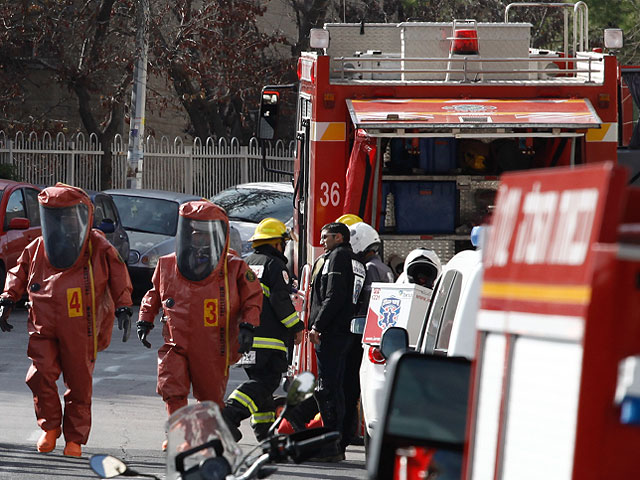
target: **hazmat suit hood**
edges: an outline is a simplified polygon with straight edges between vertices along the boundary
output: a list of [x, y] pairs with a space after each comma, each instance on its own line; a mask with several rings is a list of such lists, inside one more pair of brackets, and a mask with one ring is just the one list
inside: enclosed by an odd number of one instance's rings
[[407, 256], [404, 263], [404, 270], [398, 279], [396, 283], [415, 283], [427, 287], [425, 288], [433, 289], [435, 283], [441, 272], [442, 267], [439, 259], [437, 255], [433, 250], [423, 249], [413, 249]]
[[46, 256], [49, 263], [56, 269], [67, 269], [73, 267], [84, 254], [87, 247], [89, 234], [93, 220], [93, 206], [87, 194], [79, 188], [58, 183], [54, 186], [46, 188], [38, 195], [42, 232]]
[[180, 206], [176, 239], [176, 259], [178, 269], [181, 275], [191, 281], [201, 281], [208, 277], [222, 264], [228, 249], [229, 225], [227, 216], [222, 208], [206, 200], [185, 202]]

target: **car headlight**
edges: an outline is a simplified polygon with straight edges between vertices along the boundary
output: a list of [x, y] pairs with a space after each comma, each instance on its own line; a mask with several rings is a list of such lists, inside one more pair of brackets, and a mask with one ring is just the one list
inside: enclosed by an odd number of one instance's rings
[[128, 260], [128, 265], [132, 265], [136, 263], [140, 260], [140, 253], [136, 250], [130, 250]]

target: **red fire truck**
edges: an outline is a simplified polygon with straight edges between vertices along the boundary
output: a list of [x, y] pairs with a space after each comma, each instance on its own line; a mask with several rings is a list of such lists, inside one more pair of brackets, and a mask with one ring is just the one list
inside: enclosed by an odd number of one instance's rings
[[[311, 31], [312, 52], [304, 52], [298, 62], [297, 151], [294, 172], [295, 199], [294, 228], [294, 269], [304, 293], [310, 264], [321, 253], [320, 228], [348, 212], [359, 216], [380, 231], [385, 262], [401, 261], [415, 247], [434, 249], [444, 263], [457, 252], [468, 247], [470, 229], [486, 220], [492, 208], [500, 174], [510, 171], [615, 161], [618, 143], [618, 108], [620, 69], [615, 56], [609, 53], [622, 46], [622, 31], [615, 29], [605, 31], [605, 50], [588, 48], [588, 6], [582, 0], [573, 4], [558, 3], [512, 4], [506, 8], [504, 22], [488, 23], [464, 20], [449, 23], [407, 22], [388, 24], [329, 24]], [[511, 22], [515, 8], [554, 8], [566, 15], [563, 51], [530, 49], [532, 24]], [[265, 86], [257, 135], [264, 141], [273, 139], [277, 129], [278, 107], [283, 89], [292, 86]], [[313, 350], [307, 345], [297, 351], [294, 370], [315, 369]]]
[[477, 319], [476, 354], [470, 369], [468, 360], [420, 355], [413, 351], [391, 361], [385, 411], [372, 445], [369, 478], [437, 478], [474, 480], [487, 479], [561, 479], [566, 480], [629, 479], [638, 477], [637, 451], [640, 447], [640, 295], [639, 291], [640, 253], [640, 189], [626, 186], [629, 177], [622, 167], [608, 163], [504, 174], [484, 251], [484, 274], [480, 309]]

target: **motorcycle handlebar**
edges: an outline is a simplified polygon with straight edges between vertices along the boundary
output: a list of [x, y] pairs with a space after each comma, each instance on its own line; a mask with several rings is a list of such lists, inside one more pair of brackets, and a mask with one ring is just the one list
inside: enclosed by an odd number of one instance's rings
[[[334, 431], [330, 432], [326, 432], [326, 430], [319, 430], [317, 435], [301, 440], [296, 440], [286, 436], [280, 436], [279, 440], [274, 438], [275, 441], [271, 442], [269, 448], [265, 449], [263, 454], [255, 460], [247, 470], [240, 475], [233, 477], [237, 480], [247, 480], [259, 477], [261, 471], [267, 463], [282, 460], [286, 457], [291, 458], [295, 463], [299, 463], [312, 456], [318, 452], [318, 448], [327, 443], [338, 440], [340, 434]], [[313, 430], [305, 431], [305, 438], [314, 431]], [[283, 440], [286, 439], [286, 442], [283, 449]]]

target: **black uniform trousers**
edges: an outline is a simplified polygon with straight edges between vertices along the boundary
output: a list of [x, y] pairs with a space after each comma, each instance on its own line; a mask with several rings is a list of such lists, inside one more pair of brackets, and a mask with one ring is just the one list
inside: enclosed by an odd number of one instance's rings
[[287, 357], [285, 352], [278, 350], [256, 349], [256, 364], [245, 368], [249, 380], [245, 381], [230, 394], [225, 404], [223, 415], [227, 421], [236, 427], [240, 425], [241, 421], [251, 416], [251, 425], [258, 440], [264, 439], [271, 425], [275, 419], [275, 405], [273, 395], [280, 383], [283, 373], [287, 368]]

